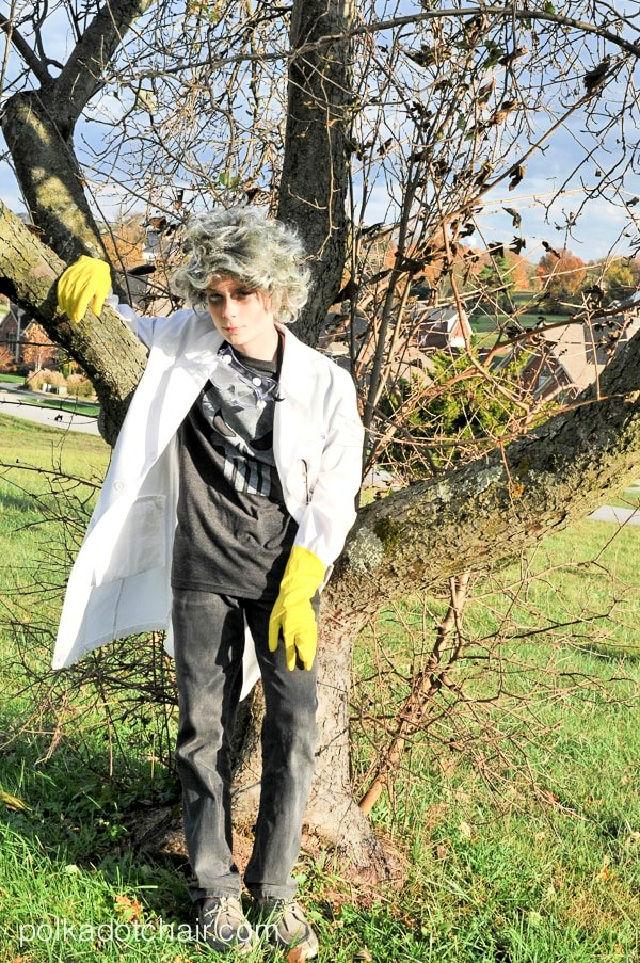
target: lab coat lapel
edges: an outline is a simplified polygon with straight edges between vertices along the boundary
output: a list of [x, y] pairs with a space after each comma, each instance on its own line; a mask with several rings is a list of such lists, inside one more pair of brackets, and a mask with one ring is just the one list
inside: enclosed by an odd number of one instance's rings
[[201, 389], [218, 365], [218, 351], [223, 339], [212, 326], [210, 318], [196, 315], [195, 320], [187, 334], [184, 346], [173, 364], [164, 371], [161, 377], [162, 382], [154, 392], [147, 421], [147, 431], [153, 432], [154, 437], [147, 437], [146, 456], [143, 475], [152, 467], [175, 434]]
[[297, 338], [283, 325], [277, 325], [278, 329], [284, 334], [284, 348], [278, 396], [281, 400], [276, 403], [274, 412], [273, 443], [274, 458], [280, 477], [285, 477], [287, 469], [291, 462], [301, 426], [309, 409], [309, 396], [313, 389], [309, 359], [310, 353], [306, 345]]

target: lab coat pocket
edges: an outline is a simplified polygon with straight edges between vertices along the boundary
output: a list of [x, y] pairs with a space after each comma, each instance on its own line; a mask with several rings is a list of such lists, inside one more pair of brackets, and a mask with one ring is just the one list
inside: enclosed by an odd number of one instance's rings
[[324, 433], [319, 432], [311, 436], [301, 439], [299, 446], [299, 464], [303, 482], [303, 492], [306, 501], [309, 501], [318, 478], [326, 436]]
[[166, 559], [165, 495], [148, 495], [140, 497], [133, 502], [122, 529], [114, 546], [105, 574], [105, 581], [133, 576], [164, 564]]

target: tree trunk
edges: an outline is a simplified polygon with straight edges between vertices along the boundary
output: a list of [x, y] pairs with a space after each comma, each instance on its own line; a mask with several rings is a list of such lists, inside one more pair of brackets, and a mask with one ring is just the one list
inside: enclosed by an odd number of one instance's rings
[[[69, 262], [84, 254], [109, 260], [85, 195], [85, 183], [74, 151], [73, 136], [76, 123], [88, 102], [101, 88], [101, 73], [110, 61], [132, 23], [147, 10], [153, 0], [112, 0], [100, 9], [79, 40], [59, 76], [54, 79], [46, 74], [39, 90], [15, 93], [4, 105], [0, 121], [7, 145], [11, 153], [19, 183], [34, 222], [47, 245], [51, 246], [64, 261]], [[120, 290], [115, 277], [113, 290]]]
[[[343, 37], [337, 43], [293, 57], [289, 72], [288, 107], [284, 163], [279, 195], [278, 218], [296, 226], [311, 257], [312, 285], [309, 300], [295, 332], [308, 343], [315, 344], [325, 324], [326, 311], [340, 287], [345, 256], [347, 232], [345, 201], [348, 182], [348, 131], [350, 123], [352, 43]], [[378, 878], [396, 875], [397, 861], [373, 832], [370, 823], [354, 801], [350, 775], [349, 699], [351, 683], [351, 649], [359, 626], [354, 618], [337, 617], [334, 605], [323, 613], [319, 653], [318, 721], [320, 736], [314, 780], [306, 816], [306, 845], [313, 846], [314, 839], [331, 844], [361, 877]], [[265, 710], [260, 689], [254, 691], [239, 712], [234, 801], [235, 818], [241, 822], [251, 821], [257, 810], [261, 769], [259, 732]], [[294, 50], [332, 34], [341, 37], [354, 23], [354, 6], [351, 0], [310, 0], [293, 4], [289, 45]]]
[[73, 261], [82, 254], [108, 259], [96, 224], [86, 199], [79, 165], [73, 147], [72, 130], [61, 128], [43, 102], [41, 92], [28, 91], [15, 94], [6, 102], [2, 115], [2, 130], [13, 159], [17, 176], [29, 209], [45, 243], [54, 249], [65, 262]]
[[327, 308], [340, 290], [348, 230], [345, 209], [348, 176], [352, 91], [352, 43], [350, 37], [342, 37], [354, 24], [354, 0], [299, 0], [293, 4], [290, 34], [290, 48], [297, 49], [329, 35], [341, 37], [336, 42], [294, 57], [289, 68], [288, 104], [284, 159], [277, 216], [281, 220], [297, 227], [311, 257], [312, 283], [310, 296], [301, 318], [294, 326], [295, 333], [309, 344], [315, 345], [324, 326]]

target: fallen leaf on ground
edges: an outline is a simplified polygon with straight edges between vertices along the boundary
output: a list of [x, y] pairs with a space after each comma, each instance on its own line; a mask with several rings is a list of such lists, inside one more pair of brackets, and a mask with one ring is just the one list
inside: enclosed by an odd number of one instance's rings
[[10, 809], [17, 810], [27, 810], [32, 808], [20, 798], [4, 790], [0, 789], [0, 802]]
[[124, 917], [127, 921], [138, 920], [142, 918], [142, 905], [139, 900], [128, 896], [118, 894], [114, 900], [114, 909], [117, 915]]

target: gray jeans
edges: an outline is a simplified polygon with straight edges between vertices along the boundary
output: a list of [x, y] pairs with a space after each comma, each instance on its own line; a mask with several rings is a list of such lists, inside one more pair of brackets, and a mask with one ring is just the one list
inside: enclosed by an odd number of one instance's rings
[[[190, 895], [194, 901], [204, 896], [240, 895], [240, 874], [233, 860], [230, 802], [230, 747], [241, 685], [244, 642], [244, 616], [253, 636], [265, 694], [266, 712], [261, 731], [262, 771], [259, 811], [255, 827], [253, 852], [244, 875], [245, 886], [255, 896], [292, 898], [298, 889], [290, 874], [299, 855], [302, 822], [312, 780], [317, 742], [317, 662], [310, 671], [301, 668], [287, 669], [282, 641], [274, 654], [268, 651], [268, 625], [273, 603], [196, 591], [174, 589], [172, 612], [179, 711], [176, 763], [182, 787], [182, 813], [191, 869]], [[319, 596], [312, 601], [318, 616]]]

